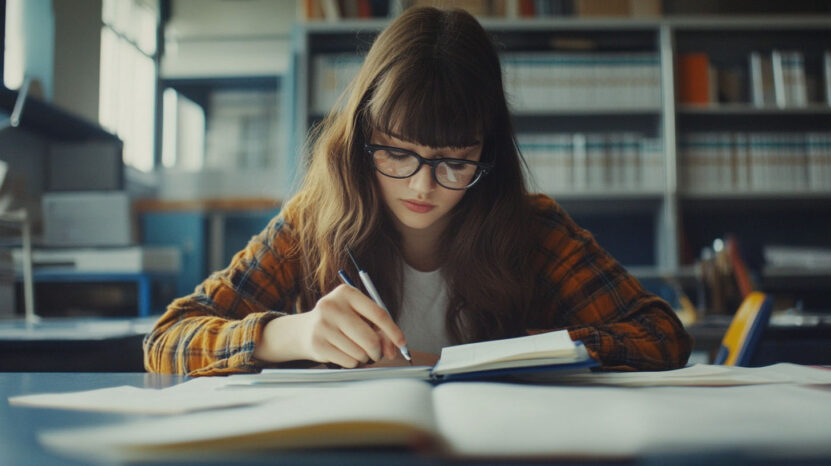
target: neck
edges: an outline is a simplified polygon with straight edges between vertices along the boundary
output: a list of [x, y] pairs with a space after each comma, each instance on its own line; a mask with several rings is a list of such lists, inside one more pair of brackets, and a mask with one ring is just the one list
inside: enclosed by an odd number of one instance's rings
[[402, 240], [402, 244], [404, 260], [412, 267], [420, 271], [430, 271], [438, 269], [441, 265], [441, 261], [438, 254], [440, 237], [444, 229], [444, 225], [438, 224], [444, 222], [438, 222], [427, 229], [419, 230], [412, 229], [401, 224], [397, 225]]

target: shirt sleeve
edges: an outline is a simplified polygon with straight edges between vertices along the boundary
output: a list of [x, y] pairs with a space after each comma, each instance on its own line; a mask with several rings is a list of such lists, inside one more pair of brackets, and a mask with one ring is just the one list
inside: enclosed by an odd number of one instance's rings
[[542, 216], [544, 231], [541, 251], [537, 258], [538, 284], [541, 288], [543, 306], [540, 315], [533, 319], [536, 328], [528, 330], [528, 334], [566, 328], [573, 340], [581, 340], [590, 354], [605, 370], [662, 370], [684, 367], [691, 351], [692, 340], [668, 303], [647, 291], [607, 252], [601, 248], [590, 233], [578, 227], [558, 205], [550, 200]]
[[275, 217], [260, 234], [252, 238], [246, 248], [236, 254], [227, 268], [214, 273], [196, 288], [193, 294], [178, 299], [170, 304], [143, 342], [145, 367], [149, 372], [186, 374], [192, 376], [225, 374], [258, 371], [264, 364], [253, 357], [254, 350], [261, 338], [263, 327], [271, 320], [294, 311], [295, 300], [298, 294], [298, 262], [289, 259], [288, 254], [292, 247], [290, 229], [282, 217]]

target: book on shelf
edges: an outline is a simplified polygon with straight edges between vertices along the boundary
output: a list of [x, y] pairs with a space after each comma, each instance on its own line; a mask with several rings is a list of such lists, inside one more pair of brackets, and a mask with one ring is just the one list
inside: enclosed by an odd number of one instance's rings
[[660, 191], [664, 185], [663, 166], [663, 153], [659, 140], [645, 137], [634, 132], [615, 132], [611, 133], [578, 133], [522, 134], [518, 135], [519, 147], [526, 161], [529, 177], [540, 191], [550, 193], [577, 192], [627, 192]]
[[339, 97], [359, 71], [364, 59], [363, 55], [356, 53], [339, 53], [337, 54], [318, 54], [313, 56], [311, 66], [312, 78], [311, 83], [310, 110], [313, 115], [325, 115], [332, 109]]
[[814, 132], [806, 133], [762, 132], [740, 133], [714, 132], [683, 133], [679, 141], [681, 184], [686, 191], [695, 193], [734, 192], [772, 192], [805, 191], [822, 192], [831, 190], [831, 133]]
[[[654, 109], [658, 113], [661, 102], [661, 86], [659, 56], [653, 52], [602, 53], [598, 52], [518, 52], [502, 54], [501, 58], [505, 77], [505, 91], [514, 112], [540, 112], [599, 109], [603, 110]], [[315, 54], [311, 60], [310, 110], [316, 114], [324, 114], [329, 111], [348, 84], [356, 75], [364, 59], [360, 53], [338, 53], [334, 54]]]
[[774, 88], [773, 70], [770, 56], [761, 52], [755, 51], [750, 53], [749, 60], [750, 78], [751, 100], [754, 106], [761, 107], [770, 106], [776, 104], [776, 94]]
[[660, 58], [656, 52], [513, 52], [503, 54], [501, 58], [505, 79], [505, 90], [513, 110], [520, 112], [540, 112], [561, 110], [622, 109], [659, 109], [661, 102]]
[[796, 51], [791, 51], [773, 50], [771, 53], [771, 62], [773, 77], [776, 105], [781, 108], [798, 107], [803, 107], [807, 105], [807, 92], [804, 60], [803, 53]]
[[765, 245], [763, 248], [763, 255], [766, 266], [779, 269], [815, 269], [831, 271], [831, 249], [818, 247], [774, 245]]
[[827, 191], [831, 190], [831, 133], [810, 132], [805, 135], [806, 141], [806, 157], [808, 176], [808, 186], [811, 191]]
[[689, 104], [704, 105], [713, 102], [711, 95], [711, 89], [715, 83], [712, 83], [710, 78], [711, 72], [711, 67], [708, 54], [699, 52], [693, 53], [680, 53], [678, 59], [679, 99], [681, 103]]
[[827, 105], [831, 106], [831, 50], [826, 50], [823, 55], [823, 65], [824, 87], [825, 101]]
[[299, 10], [305, 20], [314, 21], [324, 20], [330, 22], [335, 22], [342, 19], [363, 19], [395, 17], [403, 11], [405, 0], [301, 0]]

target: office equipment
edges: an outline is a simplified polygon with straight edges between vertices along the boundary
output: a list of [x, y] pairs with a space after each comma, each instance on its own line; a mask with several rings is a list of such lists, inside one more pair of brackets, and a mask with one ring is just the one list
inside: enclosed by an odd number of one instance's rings
[[[463, 458], [568, 458], [619, 459], [661, 455], [717, 456], [730, 454], [748, 458], [795, 459], [831, 457], [831, 392], [804, 386], [780, 384], [733, 387], [651, 387], [632, 389], [613, 387], [553, 387], [484, 383], [446, 384], [436, 387], [418, 380], [377, 380], [352, 384], [335, 390], [319, 390], [250, 407], [220, 410], [83, 427], [73, 426], [39, 432], [38, 440], [48, 448], [76, 458], [109, 461], [187, 458], [194, 461], [224, 453], [246, 454], [284, 449], [339, 448], [353, 446], [419, 446], [427, 453]], [[684, 428], [667, 428], [668, 421], [684, 419]]]
[[[179, 271], [181, 262], [179, 250], [172, 247], [150, 247], [134, 246], [125, 248], [70, 248], [36, 249], [32, 255], [32, 262], [35, 270], [32, 276], [35, 284], [35, 294], [39, 300], [38, 310], [41, 315], [54, 317], [72, 315], [148, 316], [157, 309], [150, 309], [155, 305], [160, 306], [172, 299], [176, 283], [175, 276]], [[16, 268], [20, 271], [23, 255], [21, 250], [15, 248], [12, 253]], [[124, 288], [122, 284], [135, 285], [131, 288]]]
[[123, 191], [87, 191], [83, 192], [57, 192], [45, 193], [42, 198], [44, 231], [44, 243], [49, 246], [79, 247], [90, 246], [128, 246], [134, 243], [134, 230], [131, 216], [130, 201], [127, 193]]
[[[87, 273], [102, 272], [120, 272], [124, 273], [141, 272], [158, 272], [177, 273], [180, 267], [180, 253], [176, 248], [163, 246], [133, 246], [120, 248], [69, 248], [37, 249], [32, 252], [32, 263], [35, 268], [41, 270]], [[22, 258], [22, 250], [13, 250], [13, 256], [16, 264], [20, 265]]]
[[761, 292], [752, 292], [745, 298], [732, 320], [722, 341], [721, 346], [714, 362], [716, 364], [744, 366], [748, 365], [761, 335], [768, 322], [772, 309], [772, 299]]
[[124, 165], [122, 159], [122, 146], [111, 142], [97, 141], [86, 141], [82, 142], [71, 142], [55, 143], [51, 145], [47, 158], [46, 177], [46, 190], [51, 192], [58, 191], [116, 191], [124, 189]]

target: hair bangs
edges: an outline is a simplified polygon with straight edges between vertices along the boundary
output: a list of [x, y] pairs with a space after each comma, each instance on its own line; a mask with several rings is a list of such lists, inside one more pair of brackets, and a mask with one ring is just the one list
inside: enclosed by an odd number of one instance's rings
[[[431, 147], [449, 147], [458, 148], [467, 147], [481, 143], [490, 126], [489, 122], [493, 120], [494, 108], [486, 108], [490, 99], [482, 99], [481, 91], [475, 82], [468, 83], [463, 81], [458, 70], [444, 68], [440, 60], [429, 60], [431, 65], [415, 67], [411, 70], [391, 69], [381, 77], [368, 104], [368, 129], [380, 131], [403, 140]], [[407, 79], [401, 79], [396, 73], [408, 73]]]

